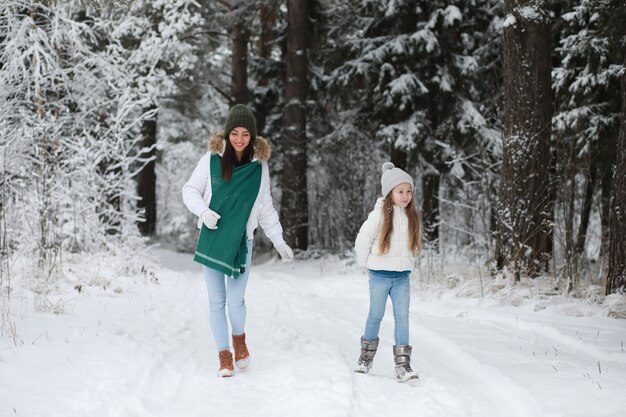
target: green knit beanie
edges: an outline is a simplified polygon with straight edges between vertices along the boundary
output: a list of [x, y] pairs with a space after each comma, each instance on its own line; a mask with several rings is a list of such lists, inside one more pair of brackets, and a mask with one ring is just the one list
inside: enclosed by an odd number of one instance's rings
[[246, 106], [242, 104], [237, 104], [231, 108], [225, 122], [224, 129], [224, 138], [228, 138], [231, 131], [239, 126], [247, 129], [251, 136], [251, 140], [255, 140], [257, 132], [256, 129], [256, 121], [254, 116]]

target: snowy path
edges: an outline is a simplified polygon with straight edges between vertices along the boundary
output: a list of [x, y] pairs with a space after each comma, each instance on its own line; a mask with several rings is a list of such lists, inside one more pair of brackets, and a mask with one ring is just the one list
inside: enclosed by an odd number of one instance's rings
[[422, 378], [415, 384], [399, 384], [393, 380], [393, 319], [389, 309], [383, 322], [379, 352], [370, 375], [352, 373], [359, 351], [359, 340], [366, 316], [368, 299], [366, 277], [358, 274], [338, 274], [332, 266], [319, 263], [267, 264], [254, 267], [247, 294], [248, 315], [247, 330], [252, 359], [250, 368], [229, 379], [216, 378], [217, 358], [209, 332], [205, 284], [198, 268], [185, 256], [159, 250], [159, 258], [170, 268], [159, 271], [159, 285], [139, 284], [121, 293], [82, 295], [71, 302], [72, 312], [59, 315], [24, 311], [17, 324], [24, 345], [15, 349], [7, 338], [0, 339], [0, 416], [92, 416], [272, 416], [324, 417], [341, 416], [533, 417], [538, 416], [623, 417], [626, 413], [626, 400], [622, 393], [626, 384], [625, 321], [598, 317], [566, 317], [522, 307], [473, 307], [475, 300], [449, 299], [439, 302], [421, 302], [418, 290], [414, 288], [411, 313], [411, 340], [414, 347], [413, 365]]

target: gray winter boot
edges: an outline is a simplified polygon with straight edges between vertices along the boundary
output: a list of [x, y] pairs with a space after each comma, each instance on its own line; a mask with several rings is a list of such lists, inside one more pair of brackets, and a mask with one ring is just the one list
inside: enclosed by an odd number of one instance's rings
[[375, 355], [378, 347], [379, 338], [372, 340], [367, 340], [362, 337], [361, 340], [361, 352], [355, 372], [360, 373], [368, 373], [371, 368], [373, 361]]
[[413, 371], [410, 365], [410, 358], [412, 350], [412, 347], [408, 345], [393, 345], [393, 350], [395, 362], [396, 379], [402, 382], [414, 379], [418, 379], [417, 373]]

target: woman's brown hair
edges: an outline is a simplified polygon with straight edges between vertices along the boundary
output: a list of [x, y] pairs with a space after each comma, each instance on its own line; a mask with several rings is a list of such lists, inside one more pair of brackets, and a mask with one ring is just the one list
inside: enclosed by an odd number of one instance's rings
[[[391, 191], [384, 200], [382, 211], [382, 224], [380, 230], [379, 250], [381, 254], [387, 253], [390, 247], [391, 235], [393, 231], [393, 203]], [[421, 237], [421, 221], [414, 204], [413, 197], [404, 210], [408, 218], [409, 240], [409, 247], [413, 255], [417, 255], [421, 250], [422, 246]]]
[[221, 160], [221, 176], [224, 181], [229, 181], [232, 175], [234, 165], [242, 165], [251, 161], [254, 156], [254, 149], [255, 137], [251, 135], [250, 141], [248, 145], [244, 150], [242, 156], [241, 161], [237, 161], [237, 157], [228, 137], [225, 137], [225, 145], [223, 154]]

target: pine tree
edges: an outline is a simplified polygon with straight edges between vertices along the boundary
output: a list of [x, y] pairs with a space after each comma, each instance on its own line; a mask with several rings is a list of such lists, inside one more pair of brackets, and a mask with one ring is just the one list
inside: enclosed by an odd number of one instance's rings
[[551, 23], [546, 1], [508, 0], [505, 4], [506, 17], [504, 24], [503, 52], [504, 88], [505, 95], [503, 155], [500, 203], [497, 214], [499, 229], [497, 255], [498, 267], [509, 267], [518, 281], [521, 271], [525, 270], [531, 275], [537, 274], [548, 258], [547, 247], [549, 228], [547, 209], [550, 205], [549, 179], [552, 102], [550, 79]]
[[[580, 1], [563, 15], [563, 31], [565, 35], [557, 48], [559, 65], [553, 70], [553, 87], [556, 93], [557, 110], [554, 122], [557, 148], [563, 168], [570, 166], [570, 174], [560, 188], [570, 190], [576, 186], [575, 174], [586, 178], [578, 234], [574, 237], [572, 221], [573, 213], [568, 216], [570, 224], [566, 226], [566, 234], [572, 237], [566, 240], [570, 244], [565, 250], [567, 261], [571, 265], [583, 254], [594, 191], [600, 189], [602, 232], [601, 254], [605, 252], [608, 241], [609, 198], [612, 179], [612, 169], [619, 130], [620, 111], [619, 76], [623, 48], [620, 43], [620, 29], [625, 18], [623, 5], [617, 0], [605, 1]], [[575, 198], [575, 191], [570, 191], [570, 202]]]
[[[380, 0], [338, 5], [329, 1], [322, 16], [330, 32], [316, 62], [328, 75], [322, 79], [325, 84], [316, 89], [327, 96], [318, 111], [325, 116], [327, 142], [334, 148], [344, 148], [341, 158], [350, 158], [350, 153], [363, 151], [355, 159], [369, 158], [362, 175], [370, 177], [379, 171], [381, 161], [390, 159], [398, 166], [421, 174], [422, 206], [426, 237], [437, 243], [439, 230], [439, 196], [442, 180], [454, 166], [458, 174], [463, 161], [493, 140], [493, 135], [481, 113], [483, 109], [475, 102], [480, 96], [477, 61], [486, 42], [484, 34], [492, 19], [491, 2], [389, 1]], [[362, 186], [378, 182], [364, 178], [357, 180], [356, 194], [363, 195]], [[348, 223], [351, 229], [363, 220], [363, 215], [353, 215]], [[349, 165], [346, 170], [362, 170]], [[346, 216], [358, 209], [347, 209]], [[355, 187], [352, 181], [345, 188]]]

